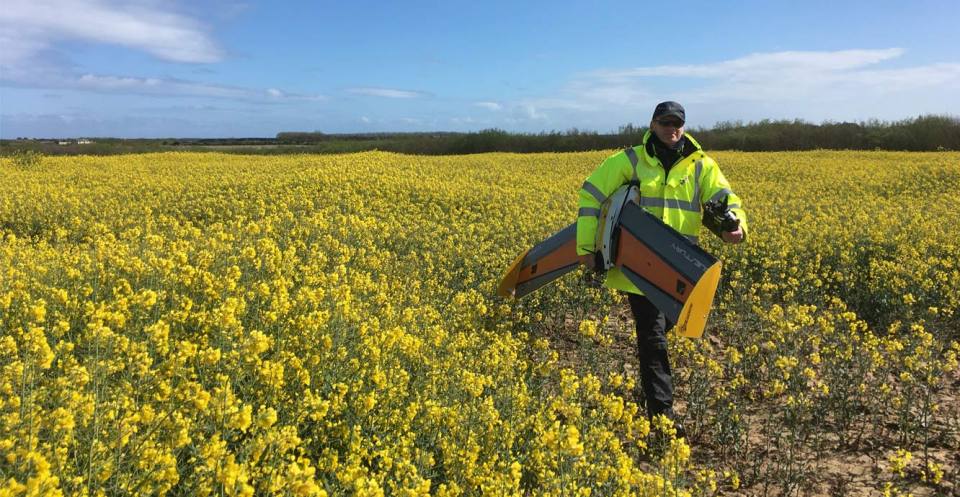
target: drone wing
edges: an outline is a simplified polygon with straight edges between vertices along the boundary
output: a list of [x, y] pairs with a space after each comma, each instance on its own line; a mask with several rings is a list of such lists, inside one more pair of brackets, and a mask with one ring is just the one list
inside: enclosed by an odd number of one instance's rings
[[544, 286], [579, 266], [579, 261], [576, 251], [576, 223], [573, 223], [522, 254], [513, 262], [499, 285], [497, 294], [501, 296], [512, 296], [520, 298]]
[[676, 332], [682, 336], [698, 337], [702, 335], [720, 277], [721, 264], [717, 259], [632, 202], [624, 205], [620, 218], [620, 230], [614, 264], [676, 326]]

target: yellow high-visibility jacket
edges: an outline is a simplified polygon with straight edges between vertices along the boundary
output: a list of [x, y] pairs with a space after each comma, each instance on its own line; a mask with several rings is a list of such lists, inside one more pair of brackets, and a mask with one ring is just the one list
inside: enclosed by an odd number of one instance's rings
[[[586, 180], [579, 192], [579, 205], [577, 227], [577, 255], [594, 253], [601, 206], [605, 200], [623, 185], [634, 182], [640, 186], [640, 206], [695, 243], [700, 233], [703, 203], [728, 197], [728, 206], [739, 221], [746, 240], [747, 230], [747, 218], [740, 198], [734, 193], [715, 160], [704, 153], [701, 147], [689, 134], [685, 134], [686, 142], [681, 156], [665, 175], [665, 169], [656, 156], [651, 140], [652, 132], [647, 131], [640, 146], [632, 147], [608, 157]], [[607, 272], [606, 285], [611, 288], [642, 295], [641, 291], [616, 267]]]

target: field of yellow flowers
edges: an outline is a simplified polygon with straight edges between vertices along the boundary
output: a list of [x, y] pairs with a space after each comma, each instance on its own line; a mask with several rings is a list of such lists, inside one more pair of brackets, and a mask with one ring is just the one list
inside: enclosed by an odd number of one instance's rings
[[500, 274], [519, 252], [574, 220], [578, 187], [608, 152], [424, 157], [375, 152], [345, 155], [242, 156], [210, 153], [51, 158], [29, 166], [0, 159], [0, 495], [191, 495], [406, 496], [542, 495], [546, 496], [667, 495], [950, 495], [960, 480], [960, 214], [960, 154], [864, 152], [716, 153], [751, 217], [751, 239], [744, 245], [724, 246], [704, 232], [705, 247], [725, 261], [724, 276], [704, 339], [670, 338], [677, 393], [689, 439], [659, 437], [638, 406], [632, 327], [624, 300], [579, 271], [518, 303], [493, 296]]

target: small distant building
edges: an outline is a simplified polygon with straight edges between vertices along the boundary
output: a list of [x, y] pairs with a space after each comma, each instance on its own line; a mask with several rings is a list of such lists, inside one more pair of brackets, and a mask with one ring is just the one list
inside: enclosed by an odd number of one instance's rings
[[83, 138], [77, 140], [77, 143], [82, 145], [85, 144], [92, 144], [93, 142], [92, 140], [88, 139], [83, 139]]
[[58, 145], [67, 145], [71, 144], [71, 142], [67, 140], [60, 140], [59, 142], [58, 140]]

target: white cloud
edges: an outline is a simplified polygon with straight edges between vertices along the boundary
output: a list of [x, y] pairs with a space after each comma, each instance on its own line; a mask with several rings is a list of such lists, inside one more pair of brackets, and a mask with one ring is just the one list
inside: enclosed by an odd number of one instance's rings
[[354, 88], [349, 88], [346, 90], [348, 93], [365, 96], [370, 96], [388, 98], [397, 98], [404, 99], [424, 97], [429, 96], [429, 93], [418, 91], [403, 90], [395, 89], [371, 87], [358, 87]]
[[738, 80], [749, 80], [761, 75], [781, 74], [785, 71], [794, 74], [821, 74], [825, 72], [845, 71], [863, 67], [899, 57], [905, 52], [900, 47], [880, 50], [846, 50], [830, 52], [792, 51], [765, 53], [755, 53], [740, 58], [714, 63], [695, 65], [671, 65], [640, 67], [621, 70], [600, 70], [587, 74], [587, 79], [594, 79], [612, 82], [629, 82], [638, 78], [655, 77], [716, 78]]
[[488, 109], [494, 111], [498, 111], [502, 110], [503, 106], [496, 102], [484, 101], [480, 101], [482, 102], [477, 102], [473, 105], [480, 107]]
[[[854, 90], [861, 91], [869, 89], [880, 90], [887, 93], [913, 86], [928, 86], [933, 82], [928, 79], [917, 79], [910, 73], [925, 73], [928, 68], [874, 70], [868, 67], [900, 57], [906, 52], [901, 47], [875, 50], [845, 50], [828, 52], [796, 51], [757, 53], [725, 61], [696, 65], [670, 65], [638, 67], [621, 70], [600, 70], [585, 74], [568, 84], [567, 92], [576, 95], [578, 101], [586, 102], [627, 105], [643, 102], [644, 106], [664, 98], [656, 96], [672, 93], [692, 102], [707, 102], [725, 99], [734, 99], [743, 101], [800, 100], [823, 96], [829, 97]], [[684, 85], [671, 92], [669, 85], [676, 82], [676, 78], [683, 78]], [[946, 80], [955, 78], [956, 70], [948, 67], [946, 73]], [[890, 87], [890, 82], [899, 82], [895, 87]], [[939, 79], [944, 81], [944, 73]]]
[[[667, 65], [598, 70], [574, 75], [556, 94], [504, 103], [504, 107], [513, 108], [512, 121], [537, 126], [533, 121], [609, 129], [627, 122], [645, 122], [657, 102], [670, 99], [688, 105], [688, 117], [693, 116], [695, 124], [708, 125], [717, 120], [735, 119], [798, 118], [815, 120], [880, 118], [894, 119], [932, 112], [960, 113], [960, 63], [948, 62], [904, 67], [906, 51], [898, 47], [873, 50], [795, 51], [756, 53], [733, 59], [697, 65]], [[898, 67], [883, 67], [890, 61], [899, 61]]]
[[318, 101], [327, 98], [321, 95], [306, 95], [287, 92], [274, 88], [263, 90], [223, 85], [217, 85], [177, 79], [147, 78], [85, 74], [75, 79], [64, 79], [56, 83], [56, 87], [100, 92], [168, 96], [205, 97], [256, 102], [309, 101]]
[[3, 9], [0, 9], [0, 42], [5, 47], [0, 53], [0, 65], [16, 66], [27, 62], [39, 52], [61, 41], [82, 41], [118, 45], [144, 51], [164, 60], [191, 63], [210, 63], [222, 60], [223, 52], [207, 33], [207, 28], [196, 20], [170, 11], [161, 2], [119, 2], [115, 0], [5, 0]]
[[167, 61], [190, 63], [216, 62], [222, 58], [223, 52], [207, 33], [207, 28], [195, 19], [172, 12], [170, 3], [155, 0], [6, 0], [0, 12], [0, 80], [13, 87], [67, 89], [126, 94], [209, 97], [261, 101], [318, 100], [325, 98], [318, 95], [300, 95], [273, 88], [264, 90], [167, 78], [77, 73], [74, 65], [59, 46], [62, 42], [77, 41], [121, 46], [145, 52]]
[[173, 79], [147, 78], [104, 75], [84, 74], [74, 82], [68, 81], [63, 86], [92, 91], [118, 93], [149, 94], [171, 96], [195, 96], [242, 99], [254, 97], [257, 93], [241, 88], [209, 84]]
[[531, 103], [519, 104], [512, 109], [514, 117], [519, 119], [534, 120], [544, 120], [549, 119], [547, 115], [543, 113], [543, 108], [557, 109], [564, 108], [556, 103], [551, 103], [548, 101], [544, 101], [539, 105]]
[[12, 29], [4, 19], [4, 11], [0, 10], [0, 44], [3, 48], [0, 51], [0, 67], [5, 66], [9, 66], [29, 58], [34, 54], [46, 48], [48, 43], [43, 38], [42, 33], [25, 26], [18, 29]]

